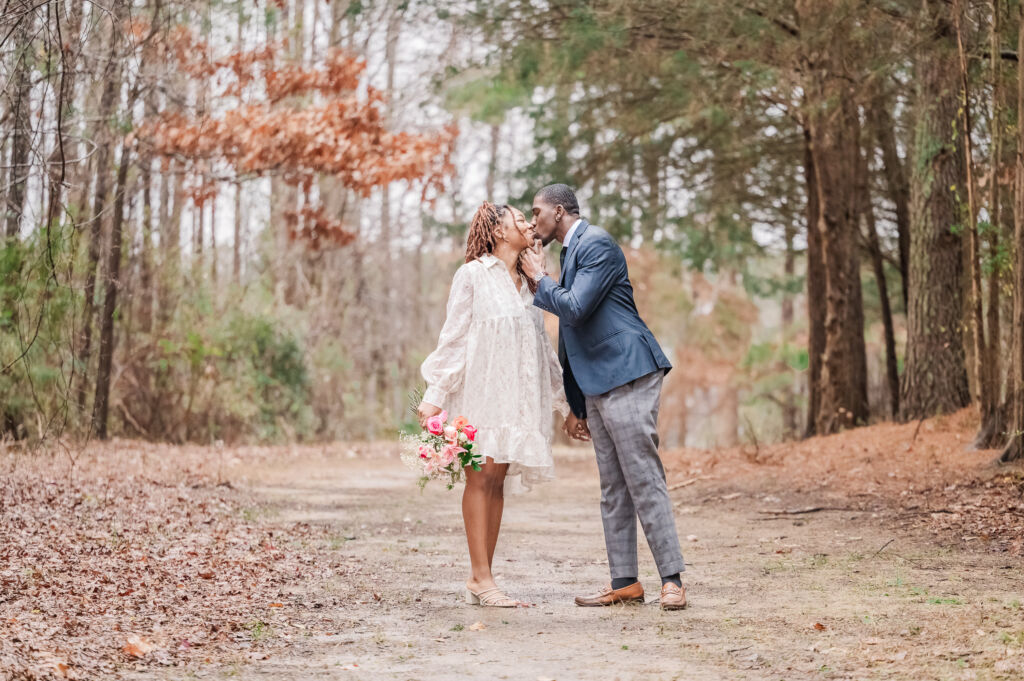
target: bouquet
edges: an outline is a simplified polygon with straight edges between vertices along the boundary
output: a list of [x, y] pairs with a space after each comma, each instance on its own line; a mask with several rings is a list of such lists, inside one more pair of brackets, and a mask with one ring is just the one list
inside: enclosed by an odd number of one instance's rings
[[481, 470], [481, 457], [472, 451], [477, 430], [462, 416], [458, 416], [449, 424], [447, 410], [426, 420], [426, 429], [415, 435], [405, 436], [402, 458], [406, 465], [422, 474], [419, 482], [421, 489], [432, 479], [444, 480], [448, 489], [452, 489], [456, 483], [462, 480], [465, 467], [469, 466], [477, 471]]

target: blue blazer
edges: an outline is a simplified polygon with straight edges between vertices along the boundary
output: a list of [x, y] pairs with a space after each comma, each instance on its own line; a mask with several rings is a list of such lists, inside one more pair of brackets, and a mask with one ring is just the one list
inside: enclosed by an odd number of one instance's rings
[[580, 418], [586, 418], [585, 395], [600, 395], [660, 369], [668, 371], [671, 365], [652, 333], [638, 314], [623, 252], [614, 239], [602, 229], [583, 220], [574, 232], [570, 243], [563, 245], [566, 253], [558, 284], [548, 276], [540, 280], [533, 304], [559, 317], [559, 359], [562, 365], [566, 396], [573, 413]]

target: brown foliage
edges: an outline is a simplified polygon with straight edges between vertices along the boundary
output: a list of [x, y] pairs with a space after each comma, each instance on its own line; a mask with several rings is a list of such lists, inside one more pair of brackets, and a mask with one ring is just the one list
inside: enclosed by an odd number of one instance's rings
[[[237, 105], [220, 112], [197, 111], [186, 113], [166, 111], [143, 125], [138, 137], [154, 154], [179, 158], [195, 173], [221, 162], [232, 167], [236, 179], [274, 174], [305, 193], [305, 207], [288, 215], [289, 234], [319, 247], [327, 243], [342, 245], [352, 240], [353, 234], [337, 219], [327, 215], [311, 194], [318, 176], [333, 175], [346, 189], [367, 197], [373, 188], [399, 181], [423, 182], [423, 199], [443, 189], [444, 178], [452, 172], [450, 156], [457, 131], [452, 125], [428, 134], [388, 129], [383, 95], [371, 86], [361, 87], [366, 64], [348, 52], [334, 49], [320, 65], [308, 66], [277, 61], [281, 45], [270, 45], [251, 51], [238, 52], [218, 60], [209, 59], [209, 47], [194, 38], [186, 28], [174, 30], [164, 48], [191, 77], [210, 87], [221, 86], [211, 100], [237, 101]], [[203, 187], [219, 179], [203, 172], [200, 186], [191, 193], [200, 204], [212, 195]]]

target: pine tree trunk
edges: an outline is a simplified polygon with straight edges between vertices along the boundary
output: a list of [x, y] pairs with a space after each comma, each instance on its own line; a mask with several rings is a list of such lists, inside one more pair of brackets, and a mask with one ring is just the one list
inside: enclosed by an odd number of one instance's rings
[[[1024, 126], [1018, 123], [1015, 171], [1014, 214], [1014, 238], [1015, 256], [1013, 280], [1013, 334], [1010, 375], [1008, 379], [1008, 393], [1010, 438], [1000, 458], [1004, 462], [1024, 460]], [[1017, 112], [1024, 112], [1024, 58], [1017, 63]], [[1024, 54], [1024, 2], [1018, 5], [1018, 54]]]
[[861, 156], [862, 161], [860, 189], [862, 193], [863, 211], [867, 233], [867, 243], [878, 288], [884, 332], [887, 386], [890, 400], [889, 409], [889, 417], [895, 419], [899, 414], [899, 381], [894, 328], [883, 258], [870, 192], [869, 171], [866, 154], [870, 147]]
[[805, 438], [816, 434], [816, 417], [820, 403], [821, 391], [821, 361], [824, 350], [825, 298], [819, 293], [825, 289], [824, 278], [824, 267], [818, 223], [820, 211], [818, 198], [817, 179], [814, 159], [811, 149], [811, 139], [809, 130], [804, 129], [804, 170], [807, 200], [806, 211], [807, 249], [807, 264], [806, 293], [808, 309], [809, 338], [808, 343], [808, 400], [805, 433]]
[[960, 238], [952, 231], [961, 220], [955, 188], [966, 186], [962, 137], [955, 126], [959, 108], [958, 66], [952, 26], [944, 14], [947, 10], [939, 0], [930, 0], [928, 21], [932, 34], [916, 60], [917, 114], [911, 188], [911, 232], [909, 275], [908, 339], [904, 373], [901, 385], [901, 417], [905, 420], [923, 418], [960, 409], [970, 403], [961, 327], [963, 263]]
[[[1000, 309], [1000, 271], [993, 261], [990, 267], [988, 283], [987, 331], [988, 355], [983, 367], [988, 393], [987, 403], [982, 405], [981, 426], [973, 444], [976, 448], [983, 449], [998, 447], [1004, 444], [1006, 427], [1002, 402], [1002, 393]], [[992, 20], [990, 26], [990, 70], [992, 94], [991, 137], [991, 168], [996, 170], [1002, 165], [1002, 108], [1000, 75], [1001, 65], [1000, 38], [999, 40], [1001, 6], [999, 0], [992, 0]], [[994, 259], [999, 247], [999, 232], [1002, 226], [998, 175], [995, 171], [989, 185], [989, 203], [990, 225], [988, 231], [989, 258]]]
[[986, 367], [989, 350], [984, 335], [981, 283], [979, 238], [977, 221], [978, 203], [974, 172], [972, 135], [973, 130], [968, 67], [962, 27], [963, 11], [962, 0], [954, 0], [953, 13], [959, 64], [961, 108], [959, 118], [964, 145], [967, 204], [967, 227], [966, 231], [969, 292], [968, 311], [972, 347], [971, 358], [979, 405], [984, 418], [991, 410], [991, 392]]
[[95, 399], [93, 409], [93, 426], [97, 437], [102, 440], [108, 439], [108, 430], [109, 401], [114, 338], [114, 320], [117, 298], [117, 292], [120, 286], [120, 264], [122, 253], [122, 240], [124, 220], [124, 201], [127, 173], [130, 162], [130, 152], [126, 144], [122, 150], [117, 176], [113, 209], [110, 246], [108, 251], [105, 269], [106, 275], [106, 286], [101, 321], [101, 329]]
[[884, 171], [889, 198], [895, 204], [903, 303], [906, 310], [908, 304], [909, 288], [910, 218], [910, 190], [903, 163], [898, 154], [893, 120], [888, 108], [889, 102], [883, 99], [873, 110], [873, 124], [882, 154]]
[[5, 86], [5, 98], [9, 101], [7, 114], [12, 118], [11, 153], [5, 209], [5, 234], [8, 239], [17, 239], [19, 235], [27, 188], [30, 168], [30, 147], [33, 136], [32, 123], [31, 77], [34, 56], [31, 42], [35, 24], [35, 11], [26, 11], [18, 20], [13, 57], [14, 61], [12, 83], [9, 92]]
[[859, 127], [856, 110], [842, 83], [830, 74], [818, 74], [809, 88], [813, 105], [809, 121], [820, 211], [816, 228], [820, 236], [825, 288], [825, 336], [821, 367], [821, 397], [815, 417], [815, 432], [820, 435], [833, 433], [845, 428], [866, 423], [868, 416], [866, 385], [866, 360], [863, 336], [863, 315], [858, 254], [854, 244], [860, 209], [856, 188], [856, 177], [859, 164]]
[[86, 270], [86, 280], [83, 291], [84, 307], [78, 357], [81, 375], [77, 392], [77, 405], [80, 412], [84, 413], [86, 408], [92, 340], [92, 328], [95, 306], [96, 282], [102, 249], [104, 216], [108, 205], [109, 171], [114, 140], [110, 124], [120, 90], [122, 70], [117, 50], [121, 35], [120, 14], [122, 3], [114, 4], [114, 14], [109, 20], [111, 24], [109, 40], [108, 57], [103, 76], [103, 85], [97, 117], [97, 128], [94, 138], [96, 144], [95, 167], [96, 176], [92, 206], [89, 218], [89, 239]]
[[[781, 306], [782, 355], [779, 365], [779, 371], [783, 373], [793, 375], [787, 359], [794, 317], [793, 297], [787, 290], [783, 295]], [[797, 411], [795, 399], [795, 386], [787, 383], [782, 403], [783, 439], [791, 439], [797, 435]], [[787, 225], [784, 234], [785, 242], [784, 273], [787, 286], [794, 276], [795, 272], [794, 227]]]

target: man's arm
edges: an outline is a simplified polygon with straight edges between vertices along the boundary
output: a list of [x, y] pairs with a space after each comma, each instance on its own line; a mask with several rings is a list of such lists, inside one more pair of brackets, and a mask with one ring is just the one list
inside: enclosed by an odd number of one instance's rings
[[[534, 300], [535, 305], [556, 315], [569, 326], [579, 326], [588, 319], [610, 290], [618, 274], [619, 262], [616, 256], [621, 254], [616, 244], [604, 238], [578, 244], [578, 265], [571, 288], [561, 287], [549, 275], [540, 278]], [[524, 270], [528, 276], [533, 276], [526, 266], [524, 260]]]

